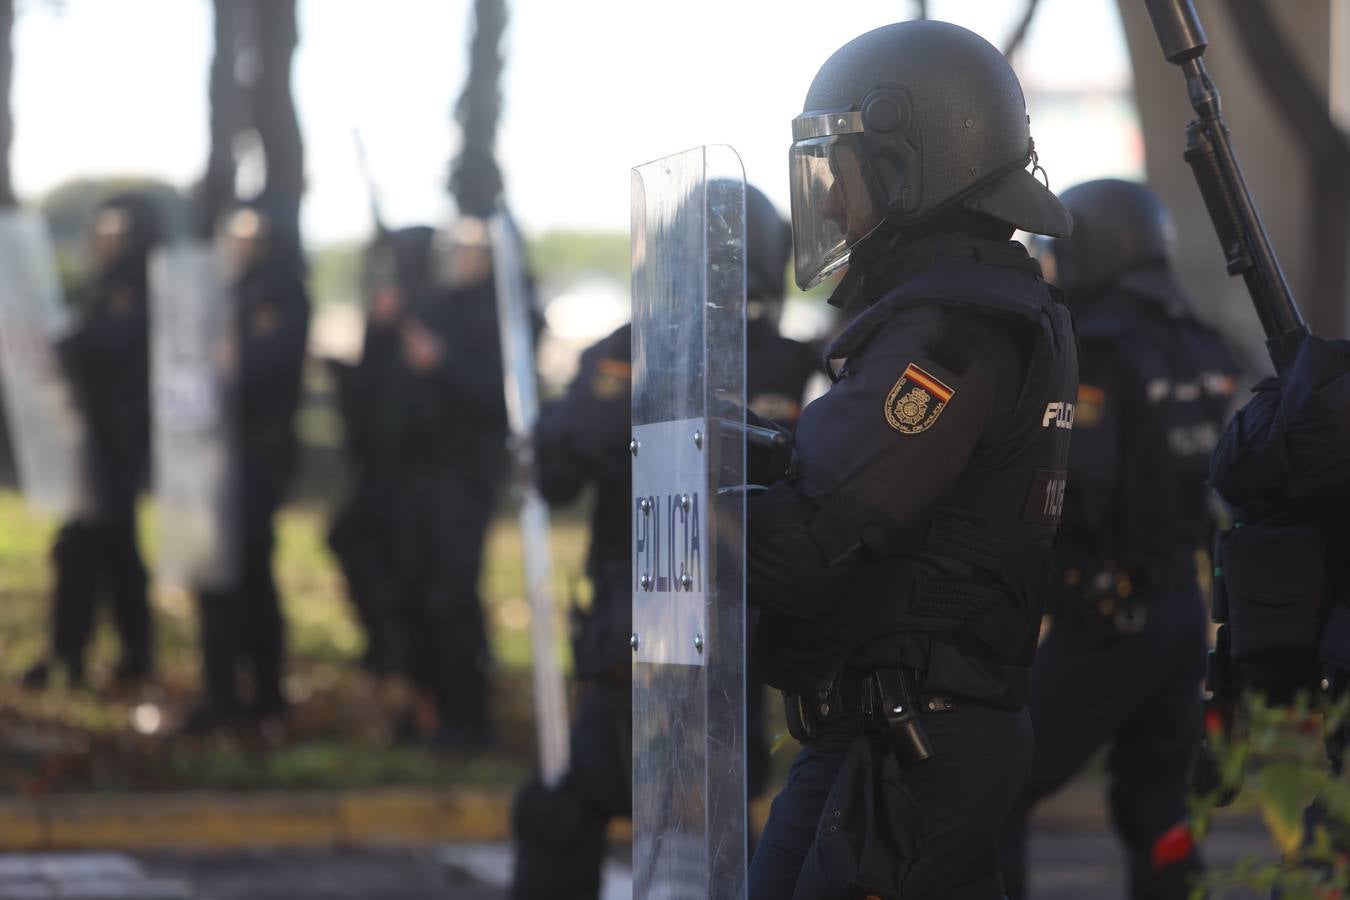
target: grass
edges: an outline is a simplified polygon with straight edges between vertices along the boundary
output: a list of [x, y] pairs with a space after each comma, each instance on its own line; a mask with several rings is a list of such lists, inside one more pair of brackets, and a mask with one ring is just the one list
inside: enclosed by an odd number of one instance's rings
[[[288, 628], [287, 693], [296, 705], [284, 737], [222, 738], [203, 744], [168, 737], [174, 722], [196, 699], [198, 684], [196, 614], [190, 596], [160, 587], [153, 594], [159, 666], [159, 681], [129, 696], [99, 689], [116, 657], [115, 639], [102, 621], [90, 657], [91, 690], [68, 690], [59, 685], [43, 694], [20, 690], [17, 679], [46, 648], [51, 543], [59, 523], [29, 510], [14, 492], [0, 492], [0, 791], [39, 793], [55, 791], [217, 787], [246, 788], [345, 786], [409, 783], [518, 783], [534, 764], [529, 687], [529, 609], [524, 596], [521, 540], [510, 515], [499, 516], [490, 533], [482, 587], [497, 661], [496, 705], [503, 750], [486, 760], [449, 759], [390, 741], [392, 726], [411, 702], [406, 684], [375, 683], [356, 666], [363, 642], [345, 595], [343, 582], [324, 542], [328, 514], [314, 504], [289, 507], [280, 514], [276, 566]], [[552, 535], [560, 645], [563, 641], [563, 611], [584, 560], [586, 529], [576, 518], [558, 517]], [[154, 534], [153, 509], [147, 504], [140, 518], [148, 564], [153, 567]]]

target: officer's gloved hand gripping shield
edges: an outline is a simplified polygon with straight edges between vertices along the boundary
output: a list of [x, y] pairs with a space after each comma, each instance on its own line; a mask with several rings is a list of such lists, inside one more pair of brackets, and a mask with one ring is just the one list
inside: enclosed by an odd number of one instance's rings
[[740, 158], [730, 147], [710, 145], [637, 167], [632, 172], [633, 384], [632, 398], [633, 508], [633, 885], [635, 898], [743, 898], [746, 868], [744, 499], [745, 309], [745, 182]]
[[150, 259], [151, 304], [150, 308], [153, 489], [158, 526], [157, 576], [161, 581], [187, 589], [228, 589], [237, 578], [238, 530], [238, 500], [237, 395], [238, 361], [236, 310], [225, 283], [225, 263], [211, 244], [172, 243], [156, 251]]
[[20, 485], [28, 502], [38, 509], [64, 519], [90, 512], [90, 494], [83, 460], [85, 435], [83, 422], [55, 349], [55, 343], [68, 332], [69, 322], [59, 287], [55, 256], [42, 218], [19, 210], [0, 211], [0, 353], [0, 375], [10, 439]]

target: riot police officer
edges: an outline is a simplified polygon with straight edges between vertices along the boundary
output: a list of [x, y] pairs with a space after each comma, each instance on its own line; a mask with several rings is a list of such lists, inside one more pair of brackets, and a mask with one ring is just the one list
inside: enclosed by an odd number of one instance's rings
[[756, 651], [764, 653], [769, 683], [783, 690], [792, 731], [804, 745], [776, 799], [748, 873], [751, 899], [866, 895], [983, 900], [1002, 897], [996, 837], [1031, 757], [1031, 728], [1025, 705], [1066, 473], [1078, 368], [1070, 314], [1043, 279], [1039, 266], [1011, 236], [1015, 229], [1063, 237], [1072, 229], [1070, 215], [1034, 174], [1037, 160], [1021, 88], [1003, 54], [974, 33], [944, 22], [914, 21], [885, 26], [852, 40], [829, 58], [815, 77], [793, 128], [791, 166], [797, 283], [807, 288], [847, 266], [830, 303], [865, 307], [828, 349], [834, 384], [804, 410], [796, 432], [796, 458], [787, 473], [748, 503], [748, 595], [762, 611]]
[[[51, 661], [65, 668], [69, 683], [83, 682], [85, 657], [100, 596], [107, 596], [122, 650], [114, 673], [118, 681], [136, 681], [151, 674], [153, 666], [152, 622], [147, 596], [147, 574], [137, 545], [135, 503], [149, 470], [148, 254], [163, 236], [159, 216], [148, 196], [128, 192], [103, 202], [95, 212], [89, 240], [94, 273], [78, 299], [81, 322], [58, 349], [87, 429], [85, 468], [92, 494], [89, 513], [62, 526], [53, 549], [56, 579], [52, 600], [53, 626]], [[42, 662], [30, 669], [23, 681], [32, 688], [46, 685], [51, 662]]]
[[1131, 897], [1184, 898], [1199, 867], [1198, 857], [1154, 867], [1153, 845], [1186, 818], [1189, 778], [1201, 739], [1200, 687], [1208, 638], [1195, 558], [1212, 533], [1207, 480], [1208, 458], [1231, 405], [1237, 367], [1218, 335], [1198, 322], [1168, 267], [1171, 222], [1159, 199], [1143, 184], [1109, 179], [1077, 185], [1060, 196], [1076, 222], [1073, 237], [1049, 242], [1055, 275], [1077, 317], [1081, 366], [1063, 524], [1056, 550], [1057, 578], [1052, 605], [1053, 625], [1038, 651], [1028, 703], [1037, 740], [1031, 773], [1004, 832], [1003, 874], [1011, 900], [1026, 897], [1025, 842], [1030, 812], [1108, 745], [1112, 820], [1128, 851]]
[[[541, 491], [551, 503], [572, 502], [588, 484], [596, 488], [587, 569], [594, 596], [589, 610], [575, 615], [574, 670], [582, 688], [571, 737], [571, 769], [556, 792], [532, 782], [520, 792], [512, 822], [518, 851], [513, 896], [522, 899], [598, 897], [608, 820], [631, 816], [631, 605], [630, 510], [632, 459], [627, 448], [631, 408], [631, 327], [627, 324], [582, 353], [579, 371], [562, 399], [544, 409], [534, 433]], [[820, 366], [817, 355], [809, 346], [780, 335], [777, 326], [782, 309], [791, 239], [790, 229], [762, 191], [746, 186], [747, 273], [747, 399], [753, 412], [787, 429], [795, 425], [807, 383]], [[747, 784], [751, 797], [764, 790], [769, 754], [762, 717], [762, 683], [755, 678], [752, 659], [747, 685]]]
[[[309, 327], [310, 303], [304, 282], [305, 264], [293, 209], [279, 197], [265, 195], [228, 213], [220, 230], [230, 267], [230, 287], [238, 344], [237, 396], [232, 401], [237, 422], [238, 538], [239, 573], [232, 586], [199, 590], [205, 696], [203, 705], [189, 715], [183, 727], [186, 733], [204, 732], [242, 720], [267, 721], [284, 715], [286, 705], [282, 690], [285, 642], [284, 623], [272, 566], [275, 543], [274, 518], [286, 494], [295, 468], [298, 446], [294, 423], [302, 392], [301, 377]], [[238, 680], [247, 671], [253, 691], [246, 701]]]
[[[1229, 422], [1210, 461], [1214, 488], [1231, 507], [1237, 526], [1219, 544], [1223, 591], [1216, 590], [1216, 607], [1226, 606], [1226, 623], [1220, 633], [1214, 676], [1229, 682], [1224, 691], [1214, 684], [1216, 699], [1228, 693], [1227, 703], [1245, 693], [1256, 693], [1275, 705], [1293, 703], [1299, 692], [1312, 693], [1316, 687], [1330, 701], [1339, 701], [1350, 684], [1350, 564], [1341, 551], [1348, 538], [1345, 511], [1350, 505], [1350, 342], [1308, 336], [1287, 371], [1256, 384], [1253, 398]], [[1322, 795], [1304, 813], [1304, 847], [1315, 845], [1325, 827], [1338, 856], [1350, 843], [1345, 821]], [[1350, 728], [1344, 722], [1326, 737], [1331, 773], [1343, 777]], [[1298, 862], [1301, 867], [1330, 867], [1327, 857], [1315, 852]]]
[[431, 698], [438, 714], [434, 745], [443, 751], [473, 753], [487, 750], [496, 742], [490, 715], [492, 658], [479, 588], [487, 530], [506, 470], [507, 426], [491, 247], [485, 221], [464, 216], [433, 240], [432, 287], [413, 301], [399, 327], [402, 412], [398, 451], [402, 482], [396, 530], [399, 614], [409, 637], [407, 663], [412, 680]]
[[365, 254], [363, 288], [369, 308], [361, 360], [354, 366], [334, 363], [353, 484], [347, 503], [337, 515], [328, 538], [346, 579], [349, 595], [366, 636], [365, 665], [375, 674], [388, 674], [403, 665], [406, 636], [398, 621], [395, 594], [398, 576], [393, 535], [397, 520], [397, 505], [403, 490], [398, 455], [402, 413], [402, 340], [399, 329], [409, 304], [428, 290], [432, 229], [423, 225], [382, 232]]

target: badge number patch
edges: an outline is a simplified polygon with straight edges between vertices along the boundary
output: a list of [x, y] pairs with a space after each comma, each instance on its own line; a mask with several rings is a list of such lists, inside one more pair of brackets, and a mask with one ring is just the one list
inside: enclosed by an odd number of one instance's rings
[[884, 410], [887, 422], [896, 431], [903, 434], [917, 434], [927, 430], [935, 423], [954, 395], [955, 391], [933, 375], [911, 362], [887, 396]]

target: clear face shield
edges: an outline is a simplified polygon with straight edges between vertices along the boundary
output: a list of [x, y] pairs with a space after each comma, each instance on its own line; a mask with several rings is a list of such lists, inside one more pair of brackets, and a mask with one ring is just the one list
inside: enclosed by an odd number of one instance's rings
[[402, 285], [400, 284], [396, 258], [393, 249], [387, 245], [378, 245], [371, 250], [366, 260], [365, 279], [365, 295], [368, 305], [369, 318], [377, 325], [386, 325], [398, 318], [402, 311], [404, 303]]
[[469, 288], [485, 283], [492, 275], [492, 249], [486, 220], [465, 216], [455, 222], [448, 228], [437, 233], [433, 246], [433, 280], [440, 286], [454, 289]]
[[791, 200], [796, 284], [804, 291], [815, 286], [848, 263], [851, 248], [872, 233], [883, 221], [887, 205], [885, 195], [868, 162], [863, 144], [861, 113], [854, 112], [803, 115], [793, 121], [794, 142], [790, 151]]
[[230, 214], [225, 221], [218, 237], [220, 251], [225, 263], [227, 275], [232, 282], [240, 279], [254, 266], [266, 258], [270, 226], [265, 216], [252, 208], [241, 208]]
[[131, 250], [131, 233], [133, 225], [131, 216], [126, 210], [112, 207], [100, 211], [96, 216], [92, 226], [90, 237], [90, 251], [94, 269], [100, 272], [108, 270]]

